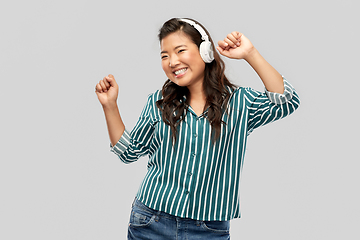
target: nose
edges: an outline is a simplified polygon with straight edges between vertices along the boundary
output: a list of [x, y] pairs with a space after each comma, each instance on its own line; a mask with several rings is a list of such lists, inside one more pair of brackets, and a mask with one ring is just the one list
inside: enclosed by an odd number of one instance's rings
[[175, 54], [169, 58], [169, 65], [170, 67], [174, 67], [178, 65], [179, 65], [180, 62], [178, 56]]

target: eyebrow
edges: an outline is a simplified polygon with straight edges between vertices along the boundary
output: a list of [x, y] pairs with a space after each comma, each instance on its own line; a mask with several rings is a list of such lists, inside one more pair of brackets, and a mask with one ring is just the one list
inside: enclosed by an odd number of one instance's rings
[[[180, 45], [178, 46], [177, 46], [173, 49], [175, 50], [181, 47], [188, 47], [185, 45]], [[161, 51], [161, 53], [159, 54], [167, 53], [167, 51]]]

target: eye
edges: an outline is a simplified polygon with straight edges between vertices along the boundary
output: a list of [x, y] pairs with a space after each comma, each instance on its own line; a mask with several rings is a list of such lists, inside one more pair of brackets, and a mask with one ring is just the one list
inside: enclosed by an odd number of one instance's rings
[[161, 59], [165, 59], [167, 56], [168, 55], [163, 55], [162, 54]]
[[185, 49], [181, 49], [177, 52], [180, 53], [185, 51]]

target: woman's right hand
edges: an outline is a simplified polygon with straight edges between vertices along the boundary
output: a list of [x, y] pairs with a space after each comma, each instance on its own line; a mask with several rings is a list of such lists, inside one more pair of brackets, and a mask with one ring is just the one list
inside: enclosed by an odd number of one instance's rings
[[106, 106], [110, 104], [116, 104], [116, 102], [118, 95], [119, 88], [117, 84], [113, 75], [109, 74], [109, 75], [100, 80], [98, 84], [96, 84], [95, 91], [100, 102], [103, 106]]

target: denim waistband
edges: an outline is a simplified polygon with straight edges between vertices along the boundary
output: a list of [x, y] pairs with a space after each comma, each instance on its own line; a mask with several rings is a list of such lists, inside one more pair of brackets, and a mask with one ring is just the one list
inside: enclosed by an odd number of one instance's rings
[[[172, 219], [176, 220], [177, 219], [187, 220], [186, 218], [177, 217], [161, 211], [155, 210], [150, 208], [144, 204], [139, 200], [136, 197], [133, 202], [132, 207], [137, 207], [154, 215], [155, 215]], [[191, 219], [187, 219], [190, 220], [197, 221], [192, 219]]]
[[[193, 221], [197, 223], [202, 222], [201, 220], [197, 220], [188, 218], [183, 218], [172, 215], [161, 211], [155, 210], [150, 208], [144, 204], [139, 200], [136, 197], [133, 202], [132, 207], [136, 207], [148, 212], [153, 215], [155, 215], [167, 218], [172, 219], [179, 221], [179, 220], [188, 221]], [[222, 221], [225, 222], [230, 222], [228, 221]]]

